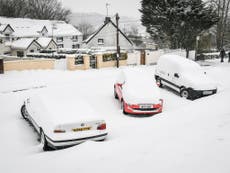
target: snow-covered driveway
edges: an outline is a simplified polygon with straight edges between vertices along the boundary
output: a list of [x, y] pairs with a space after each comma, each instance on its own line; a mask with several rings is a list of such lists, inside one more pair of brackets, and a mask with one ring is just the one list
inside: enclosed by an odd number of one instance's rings
[[[117, 173], [121, 172], [140, 173], [140, 172], [151, 173], [155, 172], [160, 173], [164, 172], [187, 173], [230, 173], [230, 167], [230, 64], [220, 64], [216, 63], [211, 66], [205, 67], [207, 71], [218, 83], [219, 90], [216, 95], [203, 98], [193, 101], [186, 100], [166, 89], [160, 89], [162, 95], [164, 100], [164, 106], [163, 113], [150, 117], [140, 118], [124, 115], [120, 109], [120, 104], [113, 96], [113, 85], [119, 70], [114, 68], [97, 70], [79, 71], [72, 72], [66, 71], [35, 71], [9, 72], [0, 76], [0, 173], [31, 172], [78, 172], [82, 173], [87, 172], [102, 172]], [[59, 92], [71, 92], [76, 98], [80, 95], [84, 97], [95, 110], [103, 116], [107, 123], [109, 132], [108, 139], [104, 142], [87, 142], [67, 149], [49, 152], [43, 152], [37, 140], [37, 135], [29, 125], [21, 118], [20, 109], [24, 99], [34, 93], [42, 92], [44, 90], [51, 90]], [[149, 73], [154, 74], [154, 66], [130, 67], [147, 69]]]

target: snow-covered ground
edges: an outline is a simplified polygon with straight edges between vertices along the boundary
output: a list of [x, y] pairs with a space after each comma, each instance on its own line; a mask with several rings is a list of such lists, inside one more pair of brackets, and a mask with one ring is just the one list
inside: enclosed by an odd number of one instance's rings
[[[230, 173], [230, 167], [230, 67], [230, 63], [209, 62], [210, 66], [204, 66], [208, 74], [215, 79], [218, 84], [219, 89], [217, 94], [192, 101], [183, 99], [171, 91], [166, 89], [160, 89], [164, 102], [164, 106], [163, 113], [154, 116], [141, 118], [124, 115], [120, 108], [120, 103], [114, 99], [113, 92], [113, 84], [120, 69], [111, 68], [98, 70], [78, 71], [73, 72], [67, 71], [52, 71], [48, 70], [34, 71], [10, 72], [0, 76], [0, 173], [13, 173], [17, 172], [24, 173], [31, 172], [35, 173], [46, 172], [78, 172], [83, 173], [87, 172], [132, 173], [154, 173], [172, 172], [179, 173]], [[24, 99], [32, 94], [42, 92], [45, 90], [49, 90], [60, 92], [72, 93], [73, 97], [83, 96], [88, 102], [91, 107], [104, 117], [107, 123], [109, 134], [106, 142], [87, 142], [67, 149], [48, 152], [43, 152], [41, 146], [37, 140], [37, 135], [29, 124], [23, 120], [20, 114], [20, 108]], [[154, 66], [142, 66], [138, 67], [128, 67], [131, 68], [140, 68], [154, 75]]]

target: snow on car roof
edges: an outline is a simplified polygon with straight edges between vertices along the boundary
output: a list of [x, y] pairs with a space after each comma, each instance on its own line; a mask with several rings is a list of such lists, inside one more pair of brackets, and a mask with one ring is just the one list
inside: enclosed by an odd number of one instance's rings
[[197, 63], [191, 60], [181, 56], [170, 54], [166, 54], [168, 55], [164, 55], [160, 57], [158, 63], [161, 66], [165, 66], [163, 67], [168, 68], [173, 67], [178, 69], [176, 70], [181, 70], [181, 71], [185, 70], [187, 71], [192, 68], [193, 70], [196, 69], [201, 69], [200, 65]]
[[88, 121], [101, 120], [99, 115], [94, 111], [91, 108], [84, 100], [84, 99], [74, 94], [72, 96], [68, 94], [63, 94], [52, 92], [46, 92], [41, 94], [32, 96], [31, 99], [32, 104], [36, 107], [41, 109], [37, 109], [41, 117], [44, 116], [48, 116], [50, 122], [51, 122], [55, 125], [65, 124], [79, 122], [84, 122]]
[[154, 77], [154, 76], [149, 75], [149, 73], [143, 69], [134, 69], [126, 68], [128, 69], [124, 69], [123, 72], [125, 79], [125, 85], [123, 88], [123, 92], [124, 96], [128, 97], [130, 102], [137, 102], [137, 97], [140, 98], [144, 98], [141, 100], [151, 100], [154, 102], [155, 102], [159, 101], [160, 97], [159, 89], [156, 84]]

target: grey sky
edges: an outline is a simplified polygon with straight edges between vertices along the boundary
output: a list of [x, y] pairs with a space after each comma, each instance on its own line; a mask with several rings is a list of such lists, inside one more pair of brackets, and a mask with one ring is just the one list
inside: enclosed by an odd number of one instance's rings
[[116, 13], [117, 12], [122, 16], [128, 16], [138, 18], [140, 18], [141, 13], [137, 10], [140, 8], [140, 1], [142, 0], [59, 0], [62, 2], [63, 6], [68, 8], [72, 10], [72, 12], [95, 12], [103, 14], [106, 14], [106, 5], [104, 4], [108, 3], [110, 4], [109, 9], [109, 14], [112, 15]]

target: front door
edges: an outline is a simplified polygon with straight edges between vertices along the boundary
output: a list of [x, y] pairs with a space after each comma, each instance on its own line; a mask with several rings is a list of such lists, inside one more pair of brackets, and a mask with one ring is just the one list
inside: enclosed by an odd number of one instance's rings
[[140, 64], [143, 65], [145, 65], [145, 56], [146, 58], [145, 50], [141, 50], [141, 60]]

